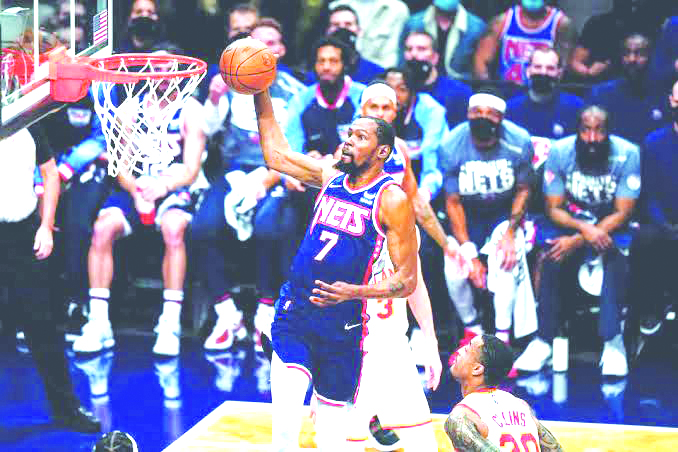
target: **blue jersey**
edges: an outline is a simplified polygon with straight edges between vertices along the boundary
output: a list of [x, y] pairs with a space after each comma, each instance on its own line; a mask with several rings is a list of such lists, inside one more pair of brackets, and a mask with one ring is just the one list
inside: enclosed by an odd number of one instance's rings
[[[353, 284], [367, 284], [372, 274], [372, 264], [379, 256], [385, 245], [385, 235], [380, 227], [378, 212], [381, 195], [386, 187], [395, 183], [392, 177], [385, 174], [363, 188], [353, 190], [348, 187], [345, 174], [341, 173], [332, 178], [319, 193], [311, 223], [293, 261], [289, 283], [282, 291], [297, 304], [308, 304], [317, 279], [331, 284], [338, 280]], [[347, 310], [354, 311], [349, 306], [353, 303], [342, 303], [335, 308], [340, 308], [345, 305]]]
[[406, 166], [406, 161], [403, 152], [399, 150], [395, 145], [389, 157], [384, 164], [383, 170], [393, 178], [398, 184], [402, 184], [404, 177]]

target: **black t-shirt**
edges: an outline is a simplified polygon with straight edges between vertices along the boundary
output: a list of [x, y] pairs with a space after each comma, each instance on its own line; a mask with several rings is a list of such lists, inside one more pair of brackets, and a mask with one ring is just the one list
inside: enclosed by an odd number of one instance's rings
[[50, 160], [53, 156], [53, 151], [41, 125], [37, 123], [29, 127], [28, 129], [35, 142], [36, 148], [36, 165], [41, 165], [45, 163]]

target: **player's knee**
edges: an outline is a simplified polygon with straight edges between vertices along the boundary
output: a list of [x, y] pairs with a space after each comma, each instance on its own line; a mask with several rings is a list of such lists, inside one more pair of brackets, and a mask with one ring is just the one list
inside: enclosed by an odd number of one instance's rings
[[93, 248], [109, 247], [115, 239], [122, 231], [124, 227], [122, 220], [119, 216], [114, 213], [109, 213], [101, 216], [96, 220], [93, 226], [92, 245]]
[[184, 242], [184, 236], [188, 222], [184, 216], [176, 212], [170, 211], [165, 214], [162, 218], [161, 227], [162, 236], [166, 246], [170, 247], [181, 246]]

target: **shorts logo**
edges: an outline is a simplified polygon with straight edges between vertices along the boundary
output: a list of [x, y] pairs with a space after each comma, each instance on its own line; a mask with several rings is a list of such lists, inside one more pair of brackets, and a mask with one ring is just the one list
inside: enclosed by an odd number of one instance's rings
[[283, 310], [286, 311], [288, 310], [292, 302], [292, 300], [286, 300], [283, 306]]
[[362, 326], [362, 324], [361, 323], [350, 325], [347, 322], [344, 326], [344, 328], [347, 332], [348, 331], [357, 327]]

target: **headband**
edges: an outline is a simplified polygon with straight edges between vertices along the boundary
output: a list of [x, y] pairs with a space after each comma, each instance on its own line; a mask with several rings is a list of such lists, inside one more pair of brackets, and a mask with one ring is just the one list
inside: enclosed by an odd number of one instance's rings
[[478, 93], [471, 96], [469, 100], [468, 110], [478, 106], [483, 106], [492, 108], [504, 114], [506, 110], [506, 102], [499, 97], [492, 94], [486, 93]]
[[395, 92], [389, 85], [382, 83], [375, 83], [365, 88], [361, 96], [361, 102], [360, 104], [362, 108], [368, 100], [375, 97], [385, 97], [389, 99], [397, 107], [397, 101]]

